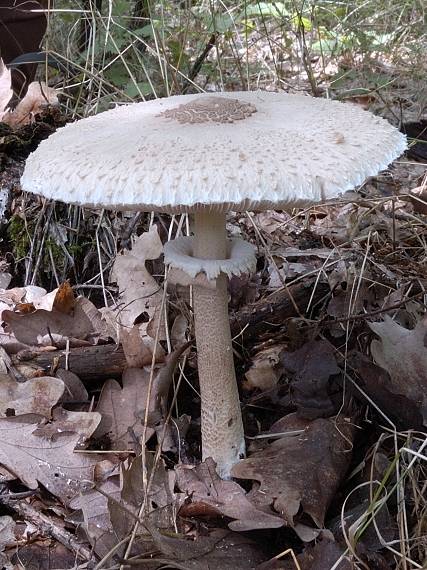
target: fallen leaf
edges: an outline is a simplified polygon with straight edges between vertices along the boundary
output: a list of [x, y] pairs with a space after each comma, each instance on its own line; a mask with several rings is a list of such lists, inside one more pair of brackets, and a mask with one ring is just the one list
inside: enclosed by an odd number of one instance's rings
[[49, 311], [42, 309], [37, 310], [31, 313], [22, 315], [12, 311], [3, 311], [2, 317], [4, 321], [8, 326], [9, 331], [13, 331], [18, 341], [28, 345], [38, 345], [45, 335], [49, 338], [54, 335], [59, 335], [59, 337], [66, 339], [75, 339], [84, 340], [97, 334], [96, 324], [87, 315], [87, 306], [90, 302], [82, 297], [76, 299], [73, 315], [69, 315], [55, 310]]
[[[86, 486], [93, 482], [96, 464], [101, 460], [102, 456], [73, 452], [82, 435], [65, 433], [55, 438], [38, 437], [34, 432], [38, 429], [43, 418], [35, 415], [25, 415], [14, 418], [0, 419], [0, 462], [30, 489], [36, 489], [39, 483], [43, 484], [52, 494], [67, 503]], [[93, 413], [96, 417], [100, 421], [100, 414]], [[92, 434], [88, 433], [87, 438]]]
[[12, 279], [12, 275], [11, 274], [7, 272], [1, 271], [0, 274], [0, 289], [6, 289], [9, 285]]
[[25, 414], [40, 414], [50, 419], [52, 407], [56, 405], [62, 396], [65, 388], [63, 381], [57, 378], [45, 376], [28, 380], [25, 382], [18, 382], [6, 374], [0, 374], [0, 417], [19, 416]]
[[[248, 537], [229, 531], [221, 529], [215, 529], [207, 536], [199, 535], [195, 540], [170, 536], [161, 533], [154, 526], [150, 526], [150, 532], [153, 537], [155, 544], [162, 554], [161, 559], [167, 562], [168, 567], [174, 568], [174, 562], [179, 560], [179, 568], [191, 570], [222, 570], [226, 569], [241, 570], [255, 570], [266, 557], [256, 543]], [[154, 569], [163, 568], [164, 564], [156, 563], [155, 559], [151, 562], [148, 557], [144, 562], [144, 568]]]
[[[331, 316], [337, 318], [343, 318], [363, 312], [374, 299], [374, 294], [373, 289], [369, 287], [369, 283], [370, 276], [369, 272], [365, 269], [364, 274], [364, 279], [360, 280], [360, 269], [353, 263], [347, 263], [341, 259], [328, 276], [328, 281], [331, 288], [332, 297], [327, 306], [327, 313]], [[346, 332], [345, 324], [334, 328], [330, 327], [335, 336], [343, 336]]]
[[16, 544], [16, 539], [15, 532], [16, 523], [11, 516], [6, 515], [4, 516], [0, 516], [0, 552], [3, 552], [7, 546], [14, 545]]
[[75, 298], [73, 290], [67, 280], [56, 289], [36, 300], [33, 303], [35, 309], [43, 309], [47, 311], [57, 310], [58, 311], [65, 314], [71, 314], [75, 304]]
[[308, 423], [303, 433], [297, 436], [280, 438], [246, 459], [241, 461], [234, 466], [232, 472], [233, 477], [257, 480], [260, 484], [259, 488], [250, 492], [248, 498], [256, 504], [258, 508], [273, 508], [289, 525], [294, 526], [297, 521], [297, 515], [304, 513], [310, 516], [317, 527], [321, 528], [329, 505], [349, 465], [351, 458], [351, 442], [353, 438], [353, 430], [351, 424], [342, 418], [335, 419], [317, 419]]
[[269, 289], [278, 289], [283, 287], [283, 283], [299, 275], [306, 274], [316, 269], [317, 265], [313, 263], [312, 264], [295, 262], [293, 264], [286, 261], [282, 261], [268, 267], [269, 278], [268, 283]]
[[111, 279], [116, 281], [119, 287], [120, 294], [118, 304], [117, 319], [123, 327], [130, 328], [134, 325], [137, 319], [143, 317], [146, 325], [157, 315], [162, 299], [162, 290], [146, 268], [146, 261], [156, 259], [163, 253], [163, 246], [157, 230], [157, 226], [153, 225], [149, 231], [142, 234], [133, 241], [132, 250], [117, 256], [115, 260], [111, 274]]
[[[76, 523], [82, 523], [90, 541], [99, 556], [103, 556], [113, 548], [119, 541], [127, 536], [135, 523], [135, 517], [146, 497], [147, 513], [159, 510], [168, 505], [172, 505], [174, 500], [173, 488], [174, 482], [174, 473], [166, 470], [161, 459], [157, 464], [152, 478], [154, 465], [152, 454], [146, 454], [147, 480], [151, 480], [148, 495], [145, 495], [141, 455], [128, 462], [120, 463], [120, 478], [116, 476], [111, 477], [96, 487], [75, 497], [70, 503], [70, 508], [82, 510], [83, 520], [79, 519], [78, 513], [74, 513], [70, 520]], [[148, 541], [149, 546], [153, 545]], [[145, 529], [140, 529], [145, 533]], [[146, 538], [143, 543], [147, 543]]]
[[58, 106], [59, 102], [56, 90], [48, 86], [43, 82], [36, 81], [29, 84], [27, 92], [25, 96], [18, 104], [16, 108], [12, 111], [10, 110], [3, 114], [2, 121], [13, 127], [19, 127], [33, 122], [35, 115], [40, 114], [47, 106]]
[[15, 550], [18, 540], [16, 534], [15, 536], [16, 522], [10, 516], [6, 515], [4, 516], [0, 516], [0, 565], [3, 570], [14, 570], [18, 568], [13, 565], [12, 564], [7, 553], [4, 552], [7, 547], [11, 548], [12, 546]]
[[[148, 388], [150, 377], [150, 370], [135, 368], [127, 368], [123, 374], [122, 379], [123, 388], [116, 380], [108, 380], [103, 386], [99, 400], [97, 410], [102, 416], [102, 421], [95, 435], [99, 437], [108, 434], [111, 441], [111, 448], [117, 450], [135, 449], [135, 441], [129, 432], [130, 427], [138, 440], [142, 435], [143, 429], [141, 418], [147, 405]], [[146, 434], [147, 441], [154, 433], [154, 429], [148, 427]], [[154, 402], [155, 394], [153, 392], [151, 401]]]
[[0, 57], [0, 121], [2, 121], [7, 106], [13, 95], [13, 92], [11, 88], [11, 73], [9, 69], [5, 65], [2, 59]]
[[87, 402], [89, 398], [88, 393], [83, 383], [77, 375], [70, 371], [61, 368], [56, 371], [56, 377], [61, 379], [64, 383], [65, 387], [64, 393], [62, 398], [62, 402]]
[[151, 365], [154, 349], [156, 352], [156, 362], [161, 362], [164, 358], [165, 352], [160, 344], [155, 345], [155, 341], [149, 336], [142, 337], [143, 333], [141, 325], [134, 325], [131, 329], [121, 328], [120, 333], [120, 338], [127, 364], [131, 368], [142, 368], [140, 367]]
[[[418, 402], [412, 400], [404, 395], [394, 393], [392, 384], [388, 372], [383, 368], [375, 364], [365, 355], [357, 351], [349, 354], [348, 359], [348, 364], [357, 372], [358, 378], [357, 383], [385, 415], [393, 420], [402, 429], [417, 429], [421, 430], [423, 425], [423, 418], [421, 414], [421, 410]], [[360, 392], [352, 389], [350, 384], [349, 388], [356, 398], [360, 399]]]
[[[174, 492], [175, 472], [166, 470], [163, 460], [159, 459], [155, 465], [153, 454], [146, 454], [144, 467], [140, 455], [131, 460], [129, 465], [121, 463], [121, 494], [119, 503], [109, 501], [109, 509], [111, 522], [118, 537], [125, 538], [136, 521], [129, 513], [137, 514], [142, 504], [145, 503], [146, 513], [152, 513], [174, 505], [176, 496]], [[167, 527], [172, 528], [176, 516], [172, 516], [167, 522]], [[144, 470], [150, 486], [145, 487], [144, 481]]]
[[[305, 547], [303, 552], [296, 557], [299, 565], [299, 570], [330, 570], [332, 567], [335, 570], [353, 570], [354, 566], [344, 555], [344, 548], [339, 544], [328, 538], [323, 538], [315, 543]], [[256, 570], [296, 570], [296, 565], [289, 554], [285, 559], [284, 555], [280, 560], [274, 559], [260, 565]], [[335, 565], [341, 557], [342, 561]]]
[[280, 247], [274, 250], [274, 255], [279, 255], [285, 258], [316, 257], [322, 259], [333, 260], [338, 258], [339, 254], [338, 250], [321, 247], [317, 248], [312, 248], [300, 249], [296, 247]]
[[360, 207], [351, 203], [349, 204], [334, 206], [326, 206], [323, 208], [324, 212], [323, 216], [319, 216], [319, 212], [317, 209], [317, 216], [310, 226], [312, 232], [320, 236], [325, 236], [331, 239], [334, 244], [341, 244], [353, 239], [359, 229], [358, 221], [363, 215], [367, 213], [367, 208], [359, 209]]
[[245, 374], [246, 381], [243, 387], [247, 390], [252, 390], [256, 388], [262, 391], [270, 390], [276, 387], [283, 373], [280, 357], [279, 356], [283, 349], [283, 345], [276, 345], [260, 351], [252, 358], [252, 363], [249, 369]]
[[[375, 513], [375, 524], [371, 523], [367, 525], [366, 523], [369, 518], [371, 499], [367, 498], [351, 508], [342, 513], [342, 515], [335, 520], [331, 521], [329, 527], [337, 541], [344, 542], [343, 529], [344, 526], [345, 534], [352, 547], [357, 552], [361, 555], [365, 552], [376, 552], [381, 551], [384, 545], [384, 541], [390, 542], [398, 538], [398, 534], [396, 525], [386, 503], [383, 504]], [[356, 542], [355, 535], [363, 529]]]
[[176, 454], [180, 452], [181, 448], [191, 424], [191, 416], [184, 414], [177, 418], [173, 418], [167, 424], [162, 416], [159, 422], [152, 426], [156, 433], [157, 441], [161, 443], [161, 448], [163, 453], [171, 453]]
[[0, 327], [0, 344], [9, 355], [13, 355], [23, 350], [26, 350], [30, 348], [29, 346], [25, 344], [18, 341], [13, 333], [4, 333]]
[[308, 341], [302, 348], [294, 352], [282, 351], [281, 360], [283, 368], [294, 376], [291, 384], [292, 398], [297, 407], [298, 413], [302, 418], [313, 419], [319, 417], [329, 417], [334, 413], [335, 407], [329, 395], [329, 383], [330, 377], [341, 372], [337, 365], [332, 347], [327, 341]]
[[369, 323], [370, 328], [379, 336], [381, 340], [373, 340], [371, 344], [371, 351], [375, 362], [390, 374], [390, 391], [395, 394], [403, 396], [416, 405], [424, 419], [424, 423], [427, 427], [427, 317], [420, 321], [414, 329], [409, 330], [399, 325], [390, 316], [385, 316], [383, 323]]
[[27, 304], [33, 306], [33, 303], [44, 297], [47, 293], [46, 290], [40, 287], [30, 285], [25, 287], [18, 287], [10, 289], [6, 289], [0, 290], [0, 294], [1, 310], [13, 309], [19, 305], [25, 305]]
[[60, 407], [54, 409], [52, 414], [53, 418], [51, 422], [42, 425], [34, 430], [33, 435], [50, 439], [54, 439], [63, 434], [77, 434], [81, 437], [75, 443], [75, 448], [81, 448], [86, 441], [95, 431], [100, 422], [100, 416], [96, 413], [90, 413], [83, 411], [72, 411], [66, 410]]
[[282, 527], [285, 523], [280, 517], [259, 510], [246, 498], [246, 493], [240, 485], [233, 481], [220, 479], [216, 471], [214, 462], [211, 457], [194, 468], [184, 465], [179, 465], [175, 468], [178, 488], [188, 496], [190, 502], [184, 504], [180, 510], [180, 516], [194, 516], [198, 515], [219, 516], [224, 516], [234, 519], [228, 526], [232, 530], [241, 532], [250, 530]]
[[427, 187], [424, 183], [424, 185], [414, 188], [410, 192], [411, 196], [410, 198], [414, 208], [414, 213], [420, 214], [427, 215]]
[[[92, 489], [84, 493], [79, 494], [70, 501], [69, 507], [77, 510], [66, 519], [76, 525], [84, 529], [87, 537], [98, 556], [103, 557], [120, 541], [112, 526], [108, 507], [109, 501], [108, 496], [117, 501], [120, 499], [120, 487], [117, 475], [109, 478], [98, 485], [96, 489]], [[124, 550], [117, 552], [123, 556]]]
[[[285, 212], [281, 212], [274, 210], [266, 210], [256, 214], [253, 219], [257, 226], [257, 227], [273, 237], [282, 238], [283, 233], [288, 233], [292, 231], [300, 231], [300, 229], [294, 221], [289, 213]], [[252, 223], [248, 226], [252, 228]], [[279, 240], [283, 243], [283, 239]]]
[[[21, 570], [25, 567], [25, 570], [52, 570], [56, 569], [67, 570], [75, 570], [76, 566], [76, 556], [74, 552], [61, 544], [53, 541], [49, 542], [44, 539], [43, 541], [20, 545], [16, 552], [11, 558], [16, 565], [12, 570]], [[32, 536], [30, 540], [35, 540]]]
[[175, 318], [171, 327], [170, 333], [170, 337], [172, 345], [175, 348], [187, 342], [188, 339], [187, 336], [189, 325], [188, 321], [186, 317], [183, 313], [179, 313]]

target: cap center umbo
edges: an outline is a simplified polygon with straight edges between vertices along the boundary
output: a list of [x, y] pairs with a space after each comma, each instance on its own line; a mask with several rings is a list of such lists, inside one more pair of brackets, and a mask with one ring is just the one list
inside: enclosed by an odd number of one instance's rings
[[179, 105], [175, 108], [163, 111], [159, 116], [173, 119], [182, 124], [195, 124], [212, 122], [215, 123], [231, 123], [248, 118], [258, 110], [253, 104], [234, 99], [216, 96], [207, 96], [194, 99], [188, 103]]

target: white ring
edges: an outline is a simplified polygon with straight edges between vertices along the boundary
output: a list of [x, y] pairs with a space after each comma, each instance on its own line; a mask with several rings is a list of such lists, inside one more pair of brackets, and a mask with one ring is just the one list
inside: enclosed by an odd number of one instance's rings
[[215, 280], [222, 273], [226, 273], [230, 278], [233, 274], [238, 276], [244, 273], [250, 273], [254, 272], [256, 267], [255, 246], [243, 240], [236, 238], [228, 239], [228, 259], [221, 260], [201, 259], [193, 257], [193, 249], [194, 237], [181, 237], [169, 242], [164, 245], [164, 256], [166, 265], [183, 271], [192, 278], [201, 273], [205, 274], [208, 280]]

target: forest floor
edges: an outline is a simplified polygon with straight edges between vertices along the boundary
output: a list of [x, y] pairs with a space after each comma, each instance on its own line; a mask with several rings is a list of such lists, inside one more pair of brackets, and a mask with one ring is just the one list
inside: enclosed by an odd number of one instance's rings
[[420, 140], [387, 169], [338, 201], [289, 213], [273, 211], [229, 214], [228, 233], [242, 237], [257, 246], [257, 273], [229, 281], [230, 316], [248, 452], [231, 481], [220, 480], [211, 461], [200, 462], [200, 407], [195, 346], [187, 348], [176, 369], [166, 415], [154, 407], [146, 414], [148, 392], [155, 402], [156, 378], [173, 352], [194, 336], [187, 290], [165, 284], [162, 243], [189, 228], [185, 216], [120, 214], [66, 206], [21, 193], [19, 181], [27, 154], [67, 119], [55, 108], [18, 130], [0, 122], [0, 182], [4, 205], [1, 231], [0, 300], [2, 327], [0, 334], [0, 505], [0, 550], [4, 569], [137, 568], [299, 570], [418, 569], [427, 568], [427, 326], [426, 313], [427, 259], [427, 162], [422, 121], [407, 121]]

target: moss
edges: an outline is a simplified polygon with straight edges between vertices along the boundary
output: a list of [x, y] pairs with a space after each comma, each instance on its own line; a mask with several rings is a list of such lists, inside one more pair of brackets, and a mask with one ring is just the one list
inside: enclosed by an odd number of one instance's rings
[[10, 220], [7, 227], [7, 234], [12, 246], [12, 251], [16, 259], [18, 260], [22, 259], [28, 255], [31, 246], [30, 235], [31, 232], [34, 227], [34, 223], [26, 223], [19, 215], [13, 215]]
[[[63, 249], [49, 236], [45, 241], [44, 247], [42, 269], [46, 272], [52, 272], [52, 260], [58, 274], [64, 271], [66, 264], [66, 260]], [[50, 256], [49, 249], [51, 252], [52, 256]]]

